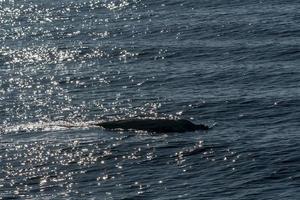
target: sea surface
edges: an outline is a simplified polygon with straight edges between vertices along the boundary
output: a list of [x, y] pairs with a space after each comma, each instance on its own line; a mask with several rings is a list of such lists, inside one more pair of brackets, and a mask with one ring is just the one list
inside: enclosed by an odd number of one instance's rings
[[[294, 0], [188, 0], [1, 0], [0, 9], [0, 199], [142, 199], [171, 200], [178, 199], [209, 200], [213, 199], [232, 200], [274, 199], [297, 200], [300, 196], [300, 0]], [[96, 122], [131, 118], [157, 118], [186, 119], [211, 126], [211, 130], [182, 133], [162, 134], [127, 131], [110, 131], [90, 125]]]

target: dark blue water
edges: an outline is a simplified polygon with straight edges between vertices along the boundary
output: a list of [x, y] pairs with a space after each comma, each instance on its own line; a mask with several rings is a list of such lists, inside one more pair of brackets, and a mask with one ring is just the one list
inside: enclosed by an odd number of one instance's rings
[[[230, 200], [250, 199], [299, 199], [300, 192], [300, 2], [296, 0], [281, 1], [275, 0], [246, 1], [238, 0], [192, 0], [188, 1], [138, 0], [25, 0], [21, 1], [5, 0], [0, 3], [0, 199], [226, 199]], [[108, 131], [88, 125], [94, 122], [135, 117], [156, 118], [181, 118], [214, 126], [211, 130], [160, 135], [147, 133]]]

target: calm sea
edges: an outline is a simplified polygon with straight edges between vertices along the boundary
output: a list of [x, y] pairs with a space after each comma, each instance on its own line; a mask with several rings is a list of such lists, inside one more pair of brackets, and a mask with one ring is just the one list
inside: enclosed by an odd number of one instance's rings
[[[250, 1], [236, 0], [72, 0], [0, 0], [0, 199], [148, 199], [167, 200], [180, 199], [265, 200], [274, 199], [297, 200], [300, 194], [300, 2], [296, 0], [256, 0]], [[213, 126], [212, 130], [170, 134], [159, 134], [110, 131], [88, 125], [95, 122], [136, 117], [147, 118], [180, 118]]]

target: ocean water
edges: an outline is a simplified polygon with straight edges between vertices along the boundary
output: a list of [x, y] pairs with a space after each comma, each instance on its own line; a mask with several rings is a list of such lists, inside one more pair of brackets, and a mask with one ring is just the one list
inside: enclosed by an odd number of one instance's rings
[[[296, 200], [300, 195], [300, 1], [256, 0], [251, 1], [235, 0], [186, 0], [147, 0], [1, 0], [0, 6], [0, 199], [155, 199], [159, 200], [176, 199], [215, 199], [230, 200], [275, 199]], [[162, 134], [109, 131], [88, 125], [95, 122], [136, 117], [145, 118], [180, 118], [213, 126], [212, 130], [182, 133]]]

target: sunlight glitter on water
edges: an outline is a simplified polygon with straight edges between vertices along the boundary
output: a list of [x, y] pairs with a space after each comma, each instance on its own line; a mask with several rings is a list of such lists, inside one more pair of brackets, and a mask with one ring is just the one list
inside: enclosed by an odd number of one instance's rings
[[[286, 2], [272, 1], [249, 2], [235, 1], [190, 1], [92, 0], [39, 0], [18, 1], [9, 0], [0, 2], [0, 40], [3, 44], [0, 51], [0, 198], [51, 199], [71, 198], [80, 199], [96, 198], [103, 199], [223, 199], [277, 198], [290, 199], [297, 197], [299, 152], [298, 127], [299, 90], [298, 49], [299, 40], [297, 36], [299, 3], [294, 0]], [[94, 122], [138, 117], [145, 118], [185, 118], [197, 123], [219, 123], [206, 133], [201, 132], [155, 135], [143, 132], [109, 131], [89, 125]]]

